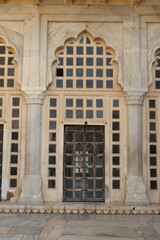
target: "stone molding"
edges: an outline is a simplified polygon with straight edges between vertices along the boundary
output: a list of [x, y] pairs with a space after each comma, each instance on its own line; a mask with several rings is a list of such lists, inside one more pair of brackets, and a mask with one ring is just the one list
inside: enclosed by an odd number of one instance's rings
[[37, 5], [41, 4], [40, 3], [40, 0], [32, 0], [32, 4]]
[[131, 4], [134, 5], [140, 5], [141, 1], [142, 0], [131, 0]]
[[46, 90], [38, 89], [33, 89], [35, 88], [30, 89], [26, 89], [22, 88], [22, 90], [24, 93], [24, 95], [26, 99], [26, 104], [41, 104], [41, 106], [44, 102], [46, 95]]
[[115, 206], [103, 204], [97, 205], [99, 204], [86, 204], [88, 203], [82, 204], [75, 204], [77, 203], [72, 204], [66, 203], [45, 204], [27, 204], [29, 205], [22, 204], [18, 204], [0, 203], [0, 213], [22, 213], [45, 214], [43, 213], [49, 214], [53, 213], [54, 214], [99, 214], [112, 215], [116, 214], [123, 215], [145, 215], [143, 214], [152, 215], [159, 215], [160, 213], [160, 205], [146, 206]]
[[146, 90], [139, 91], [137, 90], [138, 91], [134, 90], [135, 91], [130, 90], [128, 91], [124, 91], [123, 94], [126, 104], [127, 105], [143, 105], [143, 102], [145, 97], [145, 93], [148, 91]]

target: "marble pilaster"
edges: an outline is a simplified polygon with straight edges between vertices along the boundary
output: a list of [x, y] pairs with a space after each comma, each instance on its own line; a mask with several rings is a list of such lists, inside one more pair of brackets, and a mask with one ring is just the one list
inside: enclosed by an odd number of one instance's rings
[[145, 92], [145, 91], [141, 90], [143, 91], [129, 91], [125, 92], [124, 96], [125, 98], [127, 109], [127, 139], [128, 145], [127, 152], [128, 160], [127, 164], [128, 172], [126, 182], [126, 197], [125, 204], [128, 205], [149, 205], [149, 202], [146, 193], [146, 188], [145, 183], [143, 178], [142, 157], [142, 106], [144, 98]]

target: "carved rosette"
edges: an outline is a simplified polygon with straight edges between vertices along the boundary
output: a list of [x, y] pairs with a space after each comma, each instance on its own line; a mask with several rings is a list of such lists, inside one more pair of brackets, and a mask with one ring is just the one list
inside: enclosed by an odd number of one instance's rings
[[23, 89], [25, 98], [26, 98], [26, 104], [41, 104], [41, 106], [44, 102], [46, 95], [46, 90], [32, 89], [33, 90], [27, 89]]
[[126, 104], [127, 105], [143, 105], [144, 97], [145, 99], [145, 93], [148, 91], [144, 89], [145, 90], [134, 91], [128, 90], [130, 91], [124, 91], [123, 94]]

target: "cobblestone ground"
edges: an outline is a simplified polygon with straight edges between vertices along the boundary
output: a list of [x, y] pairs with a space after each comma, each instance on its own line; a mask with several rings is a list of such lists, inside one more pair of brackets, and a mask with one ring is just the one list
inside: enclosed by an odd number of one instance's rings
[[67, 240], [136, 240], [160, 240], [160, 215], [108, 215], [84, 214], [85, 215], [62, 214], [0, 214], [0, 240]]

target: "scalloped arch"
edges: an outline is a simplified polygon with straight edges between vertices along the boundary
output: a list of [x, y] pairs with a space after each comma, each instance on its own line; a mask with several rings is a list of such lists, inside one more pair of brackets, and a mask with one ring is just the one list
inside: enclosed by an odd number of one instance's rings
[[18, 66], [17, 77], [16, 81], [21, 85], [22, 85], [22, 70], [21, 72], [22, 66], [22, 60], [20, 56], [19, 52], [16, 46], [12, 43], [11, 42], [7, 37], [1, 34], [0, 35], [0, 39], [2, 39], [5, 43], [7, 48], [12, 49], [12, 50], [14, 53], [14, 60], [17, 64]]
[[[52, 72], [52, 68], [57, 62], [58, 64], [58, 56], [57, 56], [60, 52], [64, 50], [64, 49], [67, 45], [68, 44], [73, 43], [79, 40], [84, 36], [88, 35], [87, 36], [89, 39], [97, 44], [100, 43], [100, 44], [104, 44], [108, 50], [112, 52], [113, 56], [113, 58], [112, 62], [116, 63], [117, 65], [118, 75], [117, 77], [119, 85], [123, 88], [122, 73], [120, 70], [121, 68], [121, 64], [118, 60], [119, 58], [116, 54], [115, 49], [111, 46], [107, 44], [106, 40], [102, 39], [104, 38], [100, 36], [94, 36], [86, 29], [85, 29], [76, 35], [78, 36], [76, 37], [70, 37], [64, 40], [63, 45], [59, 46], [54, 52], [54, 57], [55, 55], [56, 59], [53, 59], [51, 63], [51, 70]], [[47, 86], [51, 84], [53, 81], [53, 72], [51, 73], [52, 77], [52, 80], [47, 82]]]

